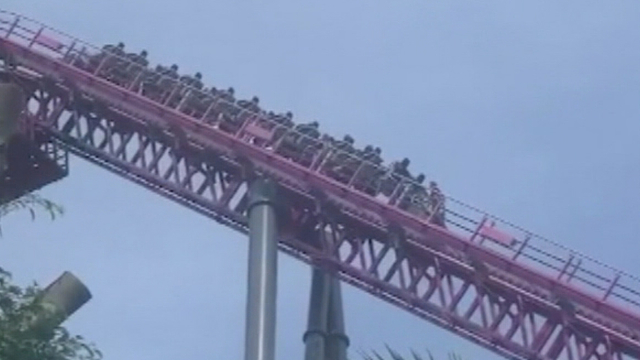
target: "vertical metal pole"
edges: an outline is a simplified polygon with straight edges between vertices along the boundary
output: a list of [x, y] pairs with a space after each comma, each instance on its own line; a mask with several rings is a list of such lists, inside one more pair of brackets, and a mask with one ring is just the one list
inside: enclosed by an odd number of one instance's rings
[[326, 345], [326, 360], [347, 360], [347, 349], [349, 345], [349, 339], [345, 331], [343, 306], [340, 281], [336, 277], [331, 277], [331, 292], [328, 321], [328, 335]]
[[305, 345], [305, 360], [325, 360], [325, 351], [328, 321], [328, 317], [331, 289], [331, 277], [321, 269], [313, 267], [312, 272], [312, 279], [308, 315], [308, 326], [303, 338]]
[[276, 208], [275, 204], [276, 194], [276, 187], [274, 183], [267, 179], [258, 178], [251, 183], [249, 189], [249, 205], [248, 209], [249, 221], [249, 241], [248, 291], [247, 298], [245, 348], [245, 360], [275, 360], [275, 336], [277, 281], [277, 247]]

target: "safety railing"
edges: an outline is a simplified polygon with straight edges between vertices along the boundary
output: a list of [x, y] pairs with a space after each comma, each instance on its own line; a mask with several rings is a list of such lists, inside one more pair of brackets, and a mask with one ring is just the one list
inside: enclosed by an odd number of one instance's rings
[[[572, 284], [606, 302], [637, 310], [640, 306], [640, 279], [504, 221], [447, 196], [445, 208], [443, 196], [436, 204], [430, 204], [430, 213], [426, 221], [435, 221], [434, 217], [439, 214], [446, 219], [446, 227], [456, 232], [462, 237], [492, 250], [513, 261], [532, 267], [552, 278]], [[28, 47], [37, 52], [71, 63], [77, 60], [87, 59], [102, 52], [99, 48], [79, 39], [48, 27], [38, 22], [11, 12], [0, 11], [0, 38], [4, 38]], [[238, 109], [251, 117], [235, 130], [235, 134], [244, 141], [260, 140], [262, 146], [275, 151], [286, 136], [292, 135], [308, 141], [319, 149], [306, 165], [317, 171], [322, 171], [322, 166], [329, 156], [337, 154], [358, 164], [357, 170], [344, 182], [350, 186], [355, 185], [355, 179], [365, 166], [379, 174], [392, 174], [391, 168], [367, 162], [351, 153], [336, 149], [326, 142], [305, 135], [274, 121], [264, 114]], [[204, 122], [214, 107], [223, 105], [238, 108], [237, 104], [185, 85], [182, 90], [197, 94], [211, 103], [195, 119]], [[379, 201], [395, 203], [409, 186], [423, 186], [409, 178], [393, 175], [396, 182], [386, 196], [378, 196]], [[142, 69], [129, 86], [130, 90], [146, 72], [160, 78], [166, 76], [146, 69]], [[274, 143], [269, 142], [276, 129], [286, 132]], [[93, 72], [99, 72], [110, 55], [104, 54], [102, 62]], [[175, 106], [179, 109], [185, 105], [183, 101]], [[121, 57], [118, 61], [130, 61]], [[434, 194], [428, 192], [432, 200]], [[218, 128], [218, 124], [211, 125]]]

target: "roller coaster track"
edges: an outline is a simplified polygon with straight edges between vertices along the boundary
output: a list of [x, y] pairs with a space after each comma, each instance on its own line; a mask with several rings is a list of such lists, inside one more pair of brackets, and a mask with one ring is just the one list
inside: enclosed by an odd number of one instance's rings
[[[377, 198], [355, 189], [352, 180], [338, 181], [320, 170], [317, 155], [308, 167], [291, 160], [256, 142], [269, 138], [271, 129], [259, 126], [268, 121], [253, 113], [237, 131], [228, 132], [202, 119], [222, 103], [213, 101], [205, 113], [195, 118], [176, 107], [157, 102], [134, 91], [134, 85], [122, 86], [73, 65], [75, 59], [101, 51], [82, 41], [16, 14], [0, 11], [0, 50], [4, 79], [20, 84], [30, 96], [22, 125], [21, 138], [33, 144], [59, 170], [53, 181], [66, 175], [65, 150], [238, 231], [247, 233], [247, 181], [254, 175], [271, 177], [278, 182], [284, 202], [283, 214], [288, 220], [279, 240], [279, 250], [336, 274], [341, 280], [510, 359], [640, 359], [640, 280], [450, 198], [436, 207], [445, 212], [446, 225], [399, 209], [394, 200]], [[36, 182], [30, 188], [42, 187], [46, 181]]]

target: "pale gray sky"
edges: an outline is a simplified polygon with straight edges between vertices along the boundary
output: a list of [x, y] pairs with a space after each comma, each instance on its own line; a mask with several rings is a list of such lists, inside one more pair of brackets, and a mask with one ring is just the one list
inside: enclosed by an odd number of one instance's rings
[[[153, 61], [179, 64], [184, 71], [201, 71], [209, 84], [232, 86], [243, 96], [258, 95], [268, 108], [293, 111], [300, 118], [319, 120], [323, 129], [337, 135], [349, 133], [359, 142], [381, 145], [387, 159], [410, 156], [414, 168], [438, 180], [447, 193], [630, 272], [639, 273], [640, 224], [640, 0], [433, 1], [429, 0], [386, 1], [336, 0], [298, 2], [289, 0], [252, 1], [74, 0], [4, 0], [2, 8], [22, 13], [98, 45], [123, 40], [129, 49], [147, 49]], [[91, 287], [95, 298], [67, 323], [71, 330], [97, 342], [108, 360], [242, 359], [247, 243], [244, 237], [87, 163], [74, 158], [69, 178], [41, 192], [66, 206], [67, 214], [54, 224], [44, 220], [30, 223], [26, 214], [8, 217], [0, 244], [0, 262], [23, 283], [34, 279], [46, 284], [66, 269], [73, 271]], [[381, 348], [385, 342], [398, 350], [430, 348], [441, 355], [454, 348], [470, 359], [498, 359], [475, 346], [348, 286], [345, 290], [346, 321], [353, 349]], [[310, 274], [307, 267], [282, 255], [279, 269], [278, 359], [302, 358], [302, 335], [305, 326]]]

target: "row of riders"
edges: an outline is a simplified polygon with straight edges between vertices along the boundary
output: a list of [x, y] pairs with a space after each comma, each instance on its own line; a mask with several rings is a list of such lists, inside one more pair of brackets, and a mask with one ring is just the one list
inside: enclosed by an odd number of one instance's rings
[[363, 149], [356, 149], [353, 138], [347, 134], [341, 141], [326, 134], [321, 134], [317, 122], [294, 124], [292, 112], [276, 113], [259, 108], [259, 100], [256, 96], [249, 100], [235, 100], [233, 87], [223, 90], [204, 86], [201, 73], [179, 76], [177, 65], [165, 66], [157, 65], [154, 70], [150, 70], [146, 50], [139, 53], [126, 53], [123, 42], [116, 45], [106, 45], [99, 54], [79, 56], [71, 59], [74, 65], [95, 73], [108, 80], [213, 125], [226, 132], [236, 134], [247, 120], [254, 119], [262, 127], [272, 131], [273, 135], [269, 143], [259, 145], [272, 148], [281, 155], [305, 166], [316, 166], [324, 174], [373, 196], [383, 195], [389, 198], [402, 209], [421, 217], [431, 218], [433, 222], [444, 225], [444, 198], [435, 181], [423, 186], [425, 176], [421, 174], [414, 177], [409, 171], [410, 160], [406, 159], [392, 163], [389, 168], [384, 168], [380, 148], [368, 145]]

